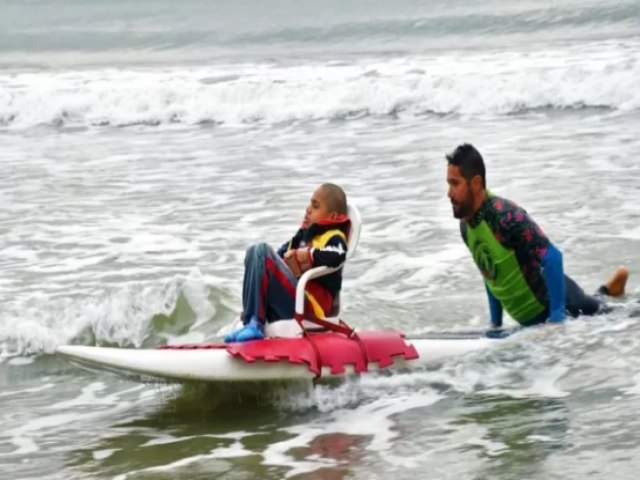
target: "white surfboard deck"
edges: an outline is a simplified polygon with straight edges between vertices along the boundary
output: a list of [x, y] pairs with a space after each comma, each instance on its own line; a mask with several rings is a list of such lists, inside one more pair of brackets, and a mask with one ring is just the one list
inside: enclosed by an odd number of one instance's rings
[[[184, 349], [141, 349], [67, 345], [57, 347], [56, 353], [61, 357], [73, 363], [91, 370], [107, 371], [144, 381], [156, 381], [160, 380], [178, 382], [198, 381], [203, 382], [242, 382], [311, 379], [315, 378], [314, 373], [310, 371], [306, 363], [296, 364], [286, 361], [270, 362], [259, 360], [250, 363], [235, 357], [222, 348]], [[505, 341], [482, 336], [482, 332], [463, 334], [453, 332], [438, 334], [433, 338], [424, 337], [416, 338], [407, 338], [406, 343], [414, 345], [420, 357], [414, 360], [405, 360], [400, 356], [394, 358], [394, 364], [386, 368], [402, 370], [436, 366], [448, 358], [465, 355], [471, 352], [489, 348]], [[351, 365], [345, 365], [345, 372], [338, 374], [332, 374], [329, 368], [323, 368], [321, 377], [325, 378], [349, 376], [355, 373]], [[378, 364], [372, 361], [369, 365], [369, 371], [378, 370]]]

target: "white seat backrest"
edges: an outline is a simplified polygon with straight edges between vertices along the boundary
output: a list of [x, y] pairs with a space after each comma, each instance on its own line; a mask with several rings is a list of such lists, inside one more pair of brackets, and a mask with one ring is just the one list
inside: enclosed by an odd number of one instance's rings
[[355, 205], [349, 204], [347, 208], [348, 212], [348, 216], [351, 221], [351, 225], [350, 232], [348, 238], [348, 244], [347, 259], [350, 259], [355, 253], [359, 241], [361, 229], [361, 216], [359, 211]]

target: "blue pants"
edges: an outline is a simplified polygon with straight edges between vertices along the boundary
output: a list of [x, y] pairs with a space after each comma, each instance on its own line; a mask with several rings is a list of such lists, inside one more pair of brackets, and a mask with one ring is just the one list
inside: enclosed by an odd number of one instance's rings
[[242, 320], [246, 325], [253, 316], [263, 323], [284, 319], [294, 319], [295, 307], [295, 294], [298, 281], [286, 264], [268, 244], [260, 243], [251, 246], [247, 249], [245, 259], [245, 268], [243, 284], [243, 311]]

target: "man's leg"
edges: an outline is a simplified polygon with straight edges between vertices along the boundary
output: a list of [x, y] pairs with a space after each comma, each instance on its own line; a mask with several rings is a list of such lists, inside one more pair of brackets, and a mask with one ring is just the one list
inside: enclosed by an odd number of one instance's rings
[[603, 286], [600, 287], [594, 296], [588, 295], [569, 277], [565, 274], [566, 308], [569, 314], [573, 316], [584, 315], [593, 315], [599, 313], [606, 313], [612, 311], [612, 306], [605, 303], [602, 297], [607, 296], [617, 297], [623, 295], [629, 273], [627, 267], [619, 267]]
[[598, 290], [598, 294], [602, 295], [606, 295], [614, 297], [620, 296], [624, 294], [625, 290], [626, 283], [628, 279], [629, 273], [628, 269], [623, 266], [617, 269], [611, 277], [607, 280], [606, 284], [602, 285]]
[[573, 280], [569, 276], [565, 275], [565, 304], [568, 314], [574, 317], [581, 315], [592, 315], [604, 312], [606, 307], [603, 301], [598, 297], [587, 295], [581, 287]]

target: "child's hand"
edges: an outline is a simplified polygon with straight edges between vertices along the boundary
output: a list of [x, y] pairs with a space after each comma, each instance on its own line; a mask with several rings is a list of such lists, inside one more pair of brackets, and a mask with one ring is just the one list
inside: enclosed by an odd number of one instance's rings
[[298, 279], [302, 274], [313, 266], [313, 260], [310, 247], [288, 250], [284, 255], [284, 261]]

